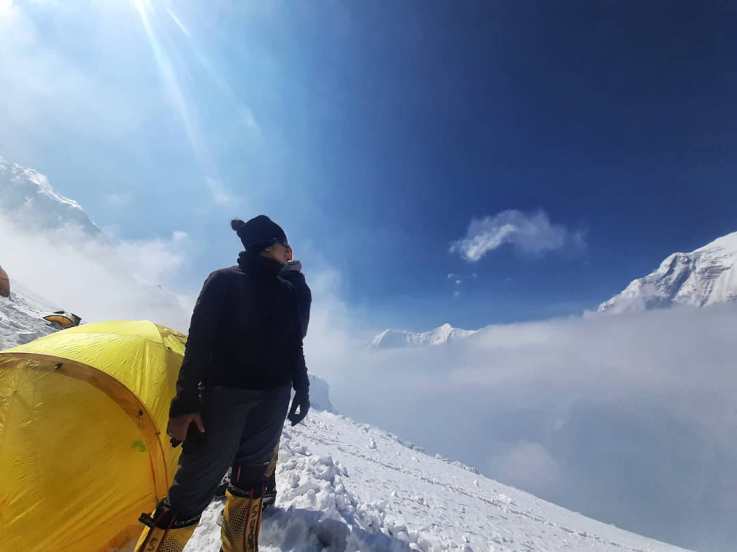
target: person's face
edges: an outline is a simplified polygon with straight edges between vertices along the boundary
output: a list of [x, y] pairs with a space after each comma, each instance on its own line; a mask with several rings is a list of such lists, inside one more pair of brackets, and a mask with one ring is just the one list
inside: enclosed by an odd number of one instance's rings
[[263, 254], [268, 257], [273, 259], [283, 264], [287, 264], [291, 260], [292, 256], [292, 251], [289, 245], [278, 243], [276, 243], [264, 250]]

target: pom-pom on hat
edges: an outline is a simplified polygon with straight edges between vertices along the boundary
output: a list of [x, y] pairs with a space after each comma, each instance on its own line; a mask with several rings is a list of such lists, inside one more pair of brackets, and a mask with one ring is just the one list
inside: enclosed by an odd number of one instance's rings
[[231, 221], [231, 227], [238, 235], [246, 249], [251, 252], [259, 252], [276, 243], [281, 243], [286, 245], [288, 243], [286, 235], [282, 228], [268, 217], [264, 215], [259, 215], [245, 222], [239, 219], [235, 219]]

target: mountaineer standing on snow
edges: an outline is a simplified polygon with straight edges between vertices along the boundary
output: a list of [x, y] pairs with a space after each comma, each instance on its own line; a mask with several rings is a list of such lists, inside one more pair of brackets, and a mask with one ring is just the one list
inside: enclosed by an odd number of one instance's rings
[[[293, 260], [292, 250], [290, 246], [288, 254], [289, 261], [281, 272], [280, 276], [292, 284], [296, 292], [298, 312], [298, 318], [302, 339], [306, 337], [309, 322], [311, 305], [311, 291], [302, 272], [302, 266], [300, 262]], [[267, 473], [267, 479], [264, 492], [263, 503], [263, 507], [265, 508], [274, 504], [276, 499], [277, 492], [276, 487], [276, 465], [278, 457], [278, 443], [274, 451], [272, 462]]]
[[[206, 280], [193, 312], [185, 355], [177, 384], [177, 395], [171, 402], [168, 432], [173, 441], [184, 441], [177, 472], [167, 498], [162, 501], [151, 516], [141, 516], [147, 526], [135, 548], [136, 552], [179, 552], [184, 548], [227, 469], [232, 466], [231, 482], [228, 489], [222, 529], [222, 552], [257, 552], [264, 487], [286, 416], [294, 425], [305, 417], [309, 409], [309, 385], [302, 347], [303, 332], [298, 298], [294, 286], [279, 276], [292, 255], [284, 230], [267, 217], [262, 215], [245, 222], [235, 219], [231, 224], [246, 248], [238, 260], [238, 266], [215, 271]], [[295, 394], [287, 416], [292, 386]]]
[[[288, 253], [288, 261], [279, 276], [291, 283], [294, 287], [296, 293], [300, 328], [303, 340], [306, 335], [309, 323], [311, 304], [311, 291], [301, 271], [302, 267], [301, 262], [292, 260], [292, 251], [290, 246]], [[276, 483], [276, 469], [279, 445], [275, 447], [272, 461], [267, 471], [267, 479], [263, 495], [262, 506], [264, 510], [275, 503], [277, 494]], [[230, 470], [224, 478], [216, 492], [216, 498], [223, 498], [232, 474]]]

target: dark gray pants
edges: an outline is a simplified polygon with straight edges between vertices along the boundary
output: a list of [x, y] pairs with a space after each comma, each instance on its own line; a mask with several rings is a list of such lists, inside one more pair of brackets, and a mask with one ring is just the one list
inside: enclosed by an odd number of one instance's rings
[[272, 390], [250, 390], [234, 388], [216, 387], [207, 390], [203, 399], [202, 416], [206, 432], [200, 435], [190, 435], [184, 443], [173, 485], [169, 490], [168, 501], [179, 519], [190, 519], [199, 516], [208, 505], [228, 468], [234, 467], [233, 473], [245, 467], [257, 471], [262, 465], [265, 471], [272, 459], [275, 448], [279, 442], [290, 399], [290, 386]]

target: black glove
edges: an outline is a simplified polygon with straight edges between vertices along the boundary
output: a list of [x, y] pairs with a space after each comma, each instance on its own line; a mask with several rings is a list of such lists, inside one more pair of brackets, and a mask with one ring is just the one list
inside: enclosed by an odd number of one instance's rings
[[301, 390], [295, 392], [287, 418], [288, 418], [292, 426], [294, 426], [303, 420], [306, 416], [310, 408], [309, 393], [305, 390]]
[[290, 271], [301, 272], [302, 268], [302, 266], [301, 261], [297, 260], [291, 260], [293, 261], [289, 261], [284, 267], [283, 270], [286, 271]]

